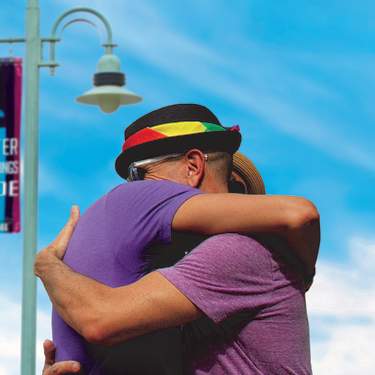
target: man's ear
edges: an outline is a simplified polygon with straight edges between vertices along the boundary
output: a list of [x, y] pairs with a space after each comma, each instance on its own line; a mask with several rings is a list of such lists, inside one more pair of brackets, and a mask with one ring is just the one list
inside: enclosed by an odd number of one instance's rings
[[200, 186], [202, 182], [204, 177], [205, 165], [205, 156], [200, 150], [196, 149], [192, 149], [185, 154], [186, 164], [186, 176], [185, 176], [187, 183], [191, 186], [196, 188]]

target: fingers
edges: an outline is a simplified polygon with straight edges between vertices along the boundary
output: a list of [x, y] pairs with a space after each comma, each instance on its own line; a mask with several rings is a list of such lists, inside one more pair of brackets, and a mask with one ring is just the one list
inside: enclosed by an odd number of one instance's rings
[[56, 363], [50, 367], [46, 368], [43, 372], [43, 375], [58, 375], [72, 373], [78, 373], [80, 370], [80, 365], [78, 362], [72, 361], [63, 361], [65, 362], [60, 362]]
[[75, 225], [79, 219], [80, 215], [80, 210], [78, 205], [73, 205], [71, 208], [70, 219], [71, 217], [74, 222]]
[[70, 216], [67, 222], [57, 237], [52, 243], [51, 245], [58, 248], [65, 249], [66, 248], [73, 233], [76, 225], [79, 219], [80, 215], [79, 207], [75, 205], [73, 205], [70, 212]]
[[53, 365], [55, 361], [55, 349], [56, 351], [54, 344], [51, 340], [46, 340], [43, 342], [43, 346], [45, 358], [45, 365]]
[[43, 342], [43, 346], [45, 358], [45, 362], [44, 366], [43, 375], [55, 375], [73, 373], [78, 373], [81, 367], [79, 363], [75, 361], [67, 361], [55, 363], [55, 353], [56, 349], [54, 343], [50, 340], [46, 340]]

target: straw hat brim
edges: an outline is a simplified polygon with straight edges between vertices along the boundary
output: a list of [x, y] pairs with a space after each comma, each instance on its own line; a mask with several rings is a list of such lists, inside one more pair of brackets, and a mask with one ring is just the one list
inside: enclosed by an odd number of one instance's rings
[[242, 179], [246, 185], [247, 190], [247, 194], [264, 194], [266, 193], [264, 181], [259, 172], [255, 166], [253, 162], [240, 152], [236, 152], [233, 156], [233, 171], [239, 175]]

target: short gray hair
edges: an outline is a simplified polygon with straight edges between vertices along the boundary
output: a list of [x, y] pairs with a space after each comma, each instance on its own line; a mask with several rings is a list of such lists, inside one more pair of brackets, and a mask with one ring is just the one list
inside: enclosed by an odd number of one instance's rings
[[208, 158], [207, 163], [213, 170], [215, 174], [218, 178], [221, 178], [224, 183], [228, 183], [230, 179], [233, 167], [233, 156], [226, 152], [207, 152]]

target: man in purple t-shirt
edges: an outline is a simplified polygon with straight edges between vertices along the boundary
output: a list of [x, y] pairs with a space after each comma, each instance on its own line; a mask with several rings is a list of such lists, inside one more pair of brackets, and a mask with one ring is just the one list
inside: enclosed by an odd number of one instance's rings
[[[217, 227], [217, 216], [229, 212], [229, 226], [224, 227], [224, 231], [245, 231], [260, 229], [268, 222], [266, 217], [262, 218], [268, 205], [264, 205], [257, 215], [258, 220], [263, 221], [263, 225], [246, 227], [251, 221], [247, 216], [242, 227], [232, 223], [231, 218], [236, 212], [247, 215], [245, 207], [245, 201], [238, 201], [239, 197], [227, 203], [227, 197], [219, 194], [214, 197], [206, 197], [202, 200], [195, 200], [191, 197], [198, 193], [187, 186], [180, 185], [173, 190], [170, 186], [170, 181], [133, 183], [116, 189], [99, 201], [92, 208], [87, 214], [88, 220], [83, 216], [78, 225], [69, 247], [65, 260], [69, 264], [73, 266], [75, 270], [113, 287], [129, 283], [138, 279], [147, 271], [147, 263], [144, 250], [153, 241], [169, 241], [172, 218], [177, 228], [197, 230], [197, 217], [191, 214], [191, 208], [198, 203], [208, 205], [209, 209], [216, 205], [218, 209], [212, 211], [211, 217], [214, 221], [208, 220], [208, 228], [203, 231], [210, 234], [222, 232]], [[183, 278], [183, 272], [177, 272], [181, 267], [176, 267], [177, 277], [171, 271], [163, 276], [159, 273], [155, 273], [128, 288], [117, 304], [121, 308], [121, 312], [116, 310], [116, 304], [110, 295], [115, 289], [103, 289], [103, 306], [108, 307], [107, 301], [111, 301], [111, 326], [104, 325], [109, 342], [117, 342], [155, 329], [182, 323], [201, 316], [202, 312], [215, 321], [219, 320], [209, 310], [205, 310], [195, 298], [200, 295], [204, 298], [204, 285], [196, 284], [196, 290], [190, 290], [191, 294], [177, 287], [180, 292], [173, 286], [178, 284]], [[97, 306], [90, 306], [86, 304], [93, 296], [97, 297], [102, 292], [96, 293], [103, 285], [97, 284], [74, 273], [73, 279], [78, 277], [77, 282], [69, 278], [71, 275], [68, 267], [64, 272], [66, 284], [70, 285], [70, 296], [65, 295], [64, 287], [57, 278], [50, 282], [49, 276], [60, 278], [62, 274], [58, 272], [52, 273], [44, 269], [39, 256], [39, 263], [38, 272], [46, 286], [55, 305], [66, 321], [86, 338], [95, 341], [107, 341], [107, 337], [103, 339], [97, 337], [104, 334], [96, 328], [95, 324], [91, 324], [85, 328], [84, 317], [91, 314], [95, 315]], [[275, 271], [272, 275], [271, 279], [258, 277], [254, 279], [261, 287], [241, 291], [230, 287], [226, 292], [220, 284], [217, 291], [222, 291], [226, 295], [232, 310], [228, 307], [228, 315], [223, 308], [224, 317], [237, 313], [254, 314], [255, 318], [257, 309], [264, 309], [271, 304], [276, 306], [278, 301], [270, 298], [263, 283], [273, 290], [286, 287], [283, 282], [277, 285], [267, 285], [279, 274]], [[179, 181], [180, 174], [187, 172], [185, 185], [196, 186], [201, 185], [203, 192], [210, 184], [212, 191], [215, 184], [213, 177], [209, 181], [210, 175], [209, 170], [205, 171], [203, 154], [193, 150], [186, 155], [184, 161], [178, 164], [174, 171], [175, 181]], [[246, 297], [252, 297], [251, 291], [256, 295], [263, 290], [265, 294], [262, 298], [266, 301], [263, 305], [258, 305], [258, 301], [254, 300], [252, 308], [242, 303], [230, 303], [230, 290], [237, 298], [239, 293], [249, 292]], [[126, 189], [132, 189], [131, 184], [135, 188], [138, 183], [146, 190], [141, 192], [145, 205], [139, 200], [124, 199]], [[236, 279], [235, 266], [236, 262], [241, 261], [241, 249], [237, 249], [229, 256], [234, 261], [238, 252], [238, 259], [228, 269], [238, 285], [242, 282], [251, 282], [251, 280]], [[308, 367], [304, 359], [297, 355], [298, 361], [286, 361], [286, 365], [294, 369], [298, 362], [299, 369]], [[233, 363], [237, 362], [238, 369], [251, 368], [248, 363], [238, 363], [241, 356], [236, 350], [237, 356]], [[148, 133], [137, 138], [133, 136], [130, 143], [128, 136], [128, 147], [134, 147], [134, 143], [144, 140]], [[125, 228], [121, 223], [125, 218], [124, 213], [129, 212], [130, 229]], [[157, 176], [160, 170], [151, 168], [146, 172], [152, 178]], [[193, 275], [204, 280], [204, 272], [190, 274], [186, 272], [186, 280]], [[303, 338], [306, 332], [304, 324], [299, 324], [299, 336]], [[130, 320], [123, 302], [127, 307], [131, 306], [134, 313]], [[273, 205], [274, 211], [277, 211], [277, 198], [268, 197]], [[218, 265], [223, 261], [227, 262], [228, 258], [218, 256], [216, 261]], [[213, 270], [215, 265], [211, 267], [209, 259], [202, 259], [206, 262], [207, 270]], [[84, 286], [87, 282], [96, 290], [93, 294]], [[215, 292], [215, 278], [210, 285], [209, 291]], [[295, 227], [292, 231], [294, 235], [293, 239], [298, 239], [298, 232]], [[251, 352], [251, 345], [245, 345], [248, 357]], [[154, 127], [167, 132], [167, 123], [161, 127]], [[135, 294], [131, 293], [142, 293], [136, 297], [138, 301], [133, 307]], [[227, 358], [235, 357], [228, 348]], [[274, 361], [284, 359], [286, 356], [276, 356]], [[57, 262], [52, 263], [58, 267], [67, 267]], [[201, 217], [207, 217], [207, 210], [203, 210]], [[269, 270], [259, 267], [259, 271], [269, 273]], [[299, 319], [303, 318], [303, 309], [299, 306], [301, 312]], [[210, 124], [206, 129], [218, 129]], [[284, 323], [288, 321], [288, 316], [279, 322]], [[223, 273], [223, 281], [230, 282]], [[146, 291], [151, 291], [157, 291], [156, 296]], [[78, 299], [76, 294], [85, 291]], [[75, 333], [71, 331], [68, 336], [73, 337]], [[221, 254], [225, 257], [226, 246]], [[62, 321], [57, 318], [57, 322], [63, 326]], [[72, 290], [80, 284], [79, 290]], [[290, 299], [292, 293], [285, 293]], [[148, 305], [148, 311], [141, 310]], [[268, 313], [275, 316], [275, 310]], [[219, 373], [220, 365], [214, 372]], [[266, 354], [262, 362], [268, 360]], [[163, 200], [164, 191], [168, 193]], [[55, 288], [51, 288], [51, 284], [55, 284]], [[246, 246], [250, 251], [252, 246]], [[281, 292], [279, 298], [284, 298]], [[142, 297], [147, 299], [142, 303]], [[249, 301], [254, 298], [244, 298]], [[256, 210], [260, 206], [253, 206]], [[168, 275], [171, 279], [167, 283]], [[285, 330], [280, 338], [286, 334]], [[90, 252], [85, 254], [84, 249]], [[183, 204], [186, 199], [188, 204]], [[129, 250], [134, 245], [134, 250]], [[178, 208], [182, 203], [182, 209]], [[238, 243], [242, 243], [238, 237]], [[146, 297], [152, 296], [151, 300]], [[308, 342], [305, 337], [304, 343]], [[153, 194], [155, 188], [157, 193]], [[140, 204], [142, 209], [138, 210]], [[120, 313], [121, 317], [115, 314]], [[300, 289], [299, 294], [303, 294]], [[68, 304], [66, 298], [70, 300]], [[76, 305], [78, 301], [80, 306]], [[216, 181], [219, 190], [219, 185]]]
[[[154, 244], [166, 244], [171, 242], [172, 228], [171, 224], [174, 216], [179, 207], [189, 198], [200, 193], [198, 189], [168, 181], [138, 181], [118, 186], [90, 207], [81, 218], [65, 255], [64, 262], [76, 271], [114, 288], [133, 283], [149, 272], [149, 261], [148, 248]], [[71, 360], [79, 361], [84, 367], [87, 373], [97, 373], [95, 368], [101, 364], [93, 362], [86, 353], [86, 346], [82, 336], [78, 334], [64, 322], [54, 308], [53, 313], [53, 339], [57, 348], [56, 361]]]

